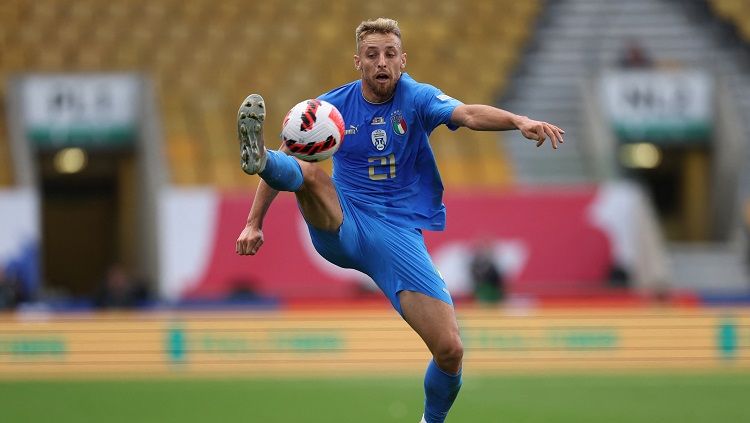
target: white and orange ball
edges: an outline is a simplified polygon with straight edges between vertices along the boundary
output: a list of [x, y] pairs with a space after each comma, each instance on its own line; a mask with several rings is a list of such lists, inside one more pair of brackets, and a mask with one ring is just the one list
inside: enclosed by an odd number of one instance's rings
[[285, 145], [294, 156], [304, 161], [315, 162], [327, 159], [333, 155], [339, 148], [344, 138], [344, 124], [342, 116], [336, 107], [326, 101], [315, 99], [308, 99], [297, 104], [287, 113], [282, 125], [281, 137]]

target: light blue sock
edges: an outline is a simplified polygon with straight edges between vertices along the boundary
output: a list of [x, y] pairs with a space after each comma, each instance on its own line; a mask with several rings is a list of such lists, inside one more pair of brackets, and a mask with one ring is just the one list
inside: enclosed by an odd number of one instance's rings
[[260, 174], [261, 178], [270, 186], [276, 190], [294, 192], [300, 189], [303, 182], [303, 176], [301, 168], [296, 159], [282, 152], [273, 150], [266, 150], [267, 160], [264, 170]]
[[462, 384], [461, 370], [458, 374], [450, 374], [440, 369], [434, 360], [431, 360], [428, 366], [424, 380], [425, 398], [425, 409], [424, 416], [427, 423], [443, 423], [453, 403], [457, 396]]

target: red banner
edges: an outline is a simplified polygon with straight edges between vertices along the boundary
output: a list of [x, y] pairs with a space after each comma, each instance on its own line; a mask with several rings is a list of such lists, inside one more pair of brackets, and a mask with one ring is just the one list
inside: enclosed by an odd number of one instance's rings
[[[500, 261], [505, 263], [508, 293], [539, 295], [582, 295], [600, 292], [604, 289], [612, 258], [610, 243], [605, 232], [593, 224], [590, 209], [597, 193], [597, 188], [586, 189], [517, 191], [498, 193], [464, 193], [448, 194], [445, 199], [448, 219], [446, 232], [425, 233], [426, 244], [452, 292], [460, 296], [469, 292], [465, 274], [469, 254], [477, 243], [494, 243]], [[196, 285], [186, 293], [187, 298], [226, 298], [231, 295], [250, 295], [286, 299], [339, 299], [354, 298], [371, 287], [367, 278], [355, 271], [342, 271], [329, 264], [314, 252], [293, 195], [281, 193], [270, 210], [264, 224], [265, 243], [256, 256], [238, 256], [235, 252], [235, 241], [243, 228], [252, 200], [248, 194], [226, 194], [221, 197], [216, 216], [214, 241], [210, 250], [210, 259]]]

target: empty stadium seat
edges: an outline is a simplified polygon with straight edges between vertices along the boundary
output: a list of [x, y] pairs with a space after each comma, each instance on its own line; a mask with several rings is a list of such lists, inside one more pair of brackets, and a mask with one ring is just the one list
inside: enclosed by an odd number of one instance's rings
[[[191, 0], [113, 0], [106, 2], [91, 0], [6, 0], [0, 3], [0, 76], [16, 72], [139, 71], [152, 75], [159, 96], [171, 182], [180, 185], [210, 184], [229, 189], [246, 186], [250, 180], [239, 170], [234, 119], [238, 103], [250, 92], [262, 92], [269, 104], [267, 133], [270, 144], [274, 145], [283, 114], [295, 103], [357, 78], [352, 62], [354, 51], [354, 28], [362, 20], [386, 14], [398, 19], [403, 29], [409, 69], [416, 79], [434, 84], [455, 97], [470, 103], [494, 103], [519, 55], [540, 6], [540, 1], [479, 0], [462, 4], [447, 2], [386, 0], [378, 3], [330, 2], [311, 8], [307, 3], [290, 0], [262, 2]], [[479, 186], [508, 184], [512, 175], [496, 135], [444, 132], [434, 138], [435, 152], [447, 186]]]

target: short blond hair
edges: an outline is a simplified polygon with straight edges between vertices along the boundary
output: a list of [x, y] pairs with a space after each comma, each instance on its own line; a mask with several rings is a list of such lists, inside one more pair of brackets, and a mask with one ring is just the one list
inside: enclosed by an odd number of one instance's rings
[[401, 33], [397, 21], [393, 19], [380, 17], [382, 18], [373, 19], [361, 22], [355, 30], [356, 48], [359, 51], [360, 42], [364, 39], [365, 36], [375, 33], [384, 34], [395, 34], [401, 42]]

